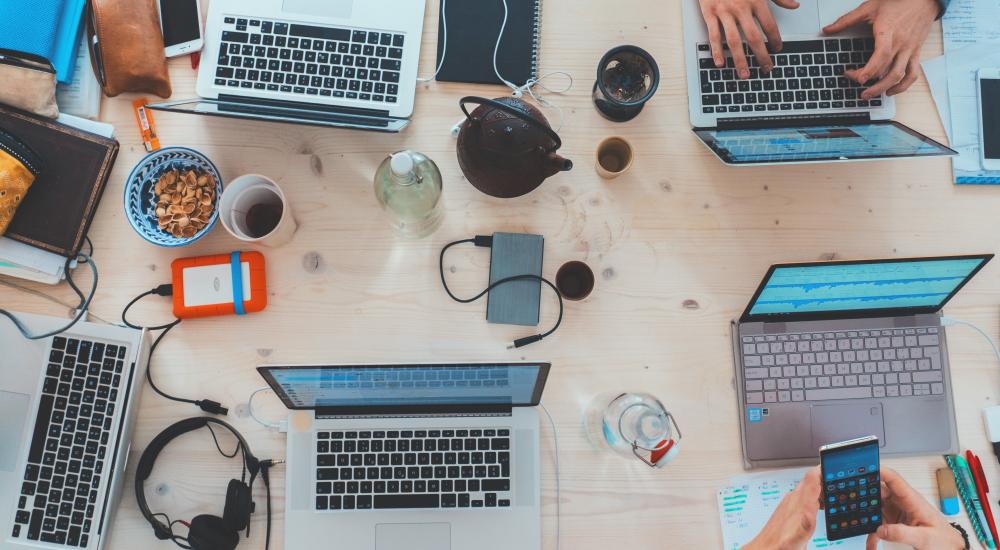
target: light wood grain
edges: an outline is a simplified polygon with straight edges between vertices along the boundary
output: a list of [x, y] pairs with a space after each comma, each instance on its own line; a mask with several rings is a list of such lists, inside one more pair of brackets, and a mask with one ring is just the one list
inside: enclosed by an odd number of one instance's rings
[[[550, 360], [554, 366], [543, 401], [556, 419], [561, 449], [563, 548], [717, 548], [722, 544], [715, 493], [730, 476], [742, 473], [728, 322], [741, 312], [767, 266], [777, 261], [990, 252], [996, 248], [996, 189], [952, 186], [947, 159], [770, 168], [725, 168], [690, 133], [683, 73], [681, 20], [679, 2], [545, 0], [541, 71], [568, 70], [577, 80], [570, 94], [548, 97], [566, 111], [563, 154], [577, 162], [573, 171], [556, 176], [526, 197], [507, 201], [486, 197], [463, 180], [448, 130], [460, 117], [457, 98], [470, 93], [500, 97], [504, 88], [442, 84], [419, 85], [413, 124], [400, 136], [155, 113], [162, 144], [193, 147], [215, 161], [227, 181], [250, 172], [276, 178], [290, 198], [300, 228], [293, 242], [279, 249], [262, 249], [268, 259], [269, 308], [258, 315], [185, 321], [164, 340], [153, 361], [153, 373], [165, 389], [183, 395], [213, 398], [234, 407], [229, 419], [245, 433], [258, 457], [284, 456], [284, 438], [257, 425], [246, 414], [246, 397], [263, 383], [254, 368], [265, 363], [511, 360]], [[484, 323], [485, 304], [457, 305], [441, 289], [436, 267], [438, 250], [447, 241], [495, 231], [525, 231], [546, 235], [545, 273], [551, 276], [565, 260], [585, 260], [597, 274], [596, 292], [583, 303], [568, 303], [563, 327], [553, 338], [519, 351], [504, 350], [509, 340], [532, 331]], [[93, 312], [114, 321], [131, 296], [169, 280], [169, 261], [179, 257], [225, 252], [242, 247], [220, 227], [195, 245], [179, 250], [152, 247], [130, 230], [121, 208], [123, 179], [144, 154], [127, 97], [104, 100], [102, 119], [114, 123], [123, 148], [91, 232], [102, 277]], [[658, 395], [675, 414], [685, 435], [677, 461], [658, 471], [592, 450], [582, 432], [582, 411], [591, 397], [605, 390], [643, 390]], [[374, 199], [371, 176], [387, 153], [404, 148], [420, 149], [442, 169], [447, 216], [441, 229], [429, 239], [411, 243], [394, 238]], [[218, 456], [207, 433], [197, 433], [166, 449], [149, 484], [150, 505], [177, 518], [222, 511], [224, 488], [238, 466]], [[623, 126], [600, 119], [588, 98], [596, 63], [603, 52], [620, 42], [641, 45], [658, 59], [664, 81], [642, 116]], [[999, 473], [981, 427], [980, 408], [997, 402], [1000, 372], [986, 342], [966, 328], [955, 328], [949, 336], [961, 444], [983, 455], [990, 480]], [[955, 300], [947, 312], [997, 334], [1000, 269], [990, 265]], [[131, 460], [166, 424], [197, 413], [193, 408], [164, 401], [145, 388]], [[595, 144], [613, 133], [631, 140], [638, 156], [631, 172], [613, 181], [599, 179], [592, 168]], [[128, 487], [112, 535], [111, 549], [164, 548], [140, 517]], [[940, 140], [945, 138], [924, 79], [899, 99], [897, 119]], [[446, 261], [458, 292], [474, 292], [487, 281], [488, 253], [457, 248]], [[555, 548], [555, 479], [550, 427], [543, 422], [544, 548]], [[930, 499], [937, 499], [933, 470], [944, 465], [940, 457], [884, 461], [901, 472]], [[13, 309], [62, 315], [64, 310], [32, 296], [0, 286], [0, 302]], [[195, 75], [185, 57], [170, 63], [175, 98], [193, 97]], [[433, 71], [437, 2], [428, 1], [421, 75]], [[134, 319], [153, 324], [169, 319], [169, 301], [151, 297], [134, 310]], [[283, 474], [275, 471], [275, 548], [282, 548]], [[263, 548], [264, 513], [257, 513], [245, 548]], [[277, 420], [285, 410], [266, 395], [260, 400], [263, 414]], [[936, 25], [923, 56], [940, 54], [941, 32]], [[555, 300], [544, 294], [542, 327], [554, 320]], [[62, 287], [53, 292], [68, 301], [71, 293]]]

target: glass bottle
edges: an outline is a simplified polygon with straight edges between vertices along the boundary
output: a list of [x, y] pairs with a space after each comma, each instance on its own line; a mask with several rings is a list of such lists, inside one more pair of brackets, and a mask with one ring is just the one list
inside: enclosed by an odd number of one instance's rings
[[376, 198], [389, 217], [391, 225], [398, 234], [406, 238], [419, 239], [432, 234], [441, 224], [444, 213], [442, 201], [442, 177], [436, 164], [426, 156], [420, 153], [406, 150], [392, 154], [383, 161], [375, 174], [374, 187]]

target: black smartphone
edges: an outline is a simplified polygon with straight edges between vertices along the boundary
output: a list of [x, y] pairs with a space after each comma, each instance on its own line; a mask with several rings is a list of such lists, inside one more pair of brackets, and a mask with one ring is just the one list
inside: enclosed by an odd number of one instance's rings
[[873, 533], [882, 523], [882, 500], [879, 461], [879, 440], [875, 435], [822, 446], [820, 452], [827, 539], [833, 541]]

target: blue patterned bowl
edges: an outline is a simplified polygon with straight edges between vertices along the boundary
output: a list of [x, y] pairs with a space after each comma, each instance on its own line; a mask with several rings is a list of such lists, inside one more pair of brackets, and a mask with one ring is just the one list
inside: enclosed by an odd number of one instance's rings
[[[217, 168], [207, 157], [192, 149], [181, 147], [167, 147], [151, 153], [141, 160], [131, 172], [126, 180], [124, 192], [124, 206], [127, 219], [134, 230], [143, 238], [149, 242], [163, 247], [178, 247], [193, 243], [209, 232], [217, 222], [219, 201], [223, 190], [222, 178]], [[157, 218], [154, 212], [156, 201], [153, 191], [156, 182], [163, 173], [175, 169], [183, 171], [192, 169], [209, 174], [216, 180], [216, 191], [212, 215], [207, 225], [191, 237], [177, 237], [159, 228]]]

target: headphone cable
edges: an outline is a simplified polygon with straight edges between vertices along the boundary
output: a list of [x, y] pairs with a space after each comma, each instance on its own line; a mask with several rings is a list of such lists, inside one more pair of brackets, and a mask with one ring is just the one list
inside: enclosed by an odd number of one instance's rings
[[492, 248], [492, 236], [480, 236], [470, 239], [464, 239], [452, 242], [443, 247], [439, 256], [439, 271], [442, 284], [449, 297], [458, 303], [472, 303], [487, 295], [491, 290], [501, 285], [511, 282], [523, 280], [536, 280], [544, 283], [552, 289], [558, 299], [559, 309], [557, 320], [551, 329], [546, 332], [514, 340], [508, 349], [520, 348], [543, 339], [553, 334], [560, 326], [563, 318], [564, 308], [563, 298], [555, 285], [546, 278], [531, 274], [517, 275], [500, 279], [491, 284], [481, 292], [470, 298], [460, 298], [453, 293], [448, 286], [445, 275], [444, 264], [444, 256], [448, 249], [458, 244], [473, 243], [478, 247]]

